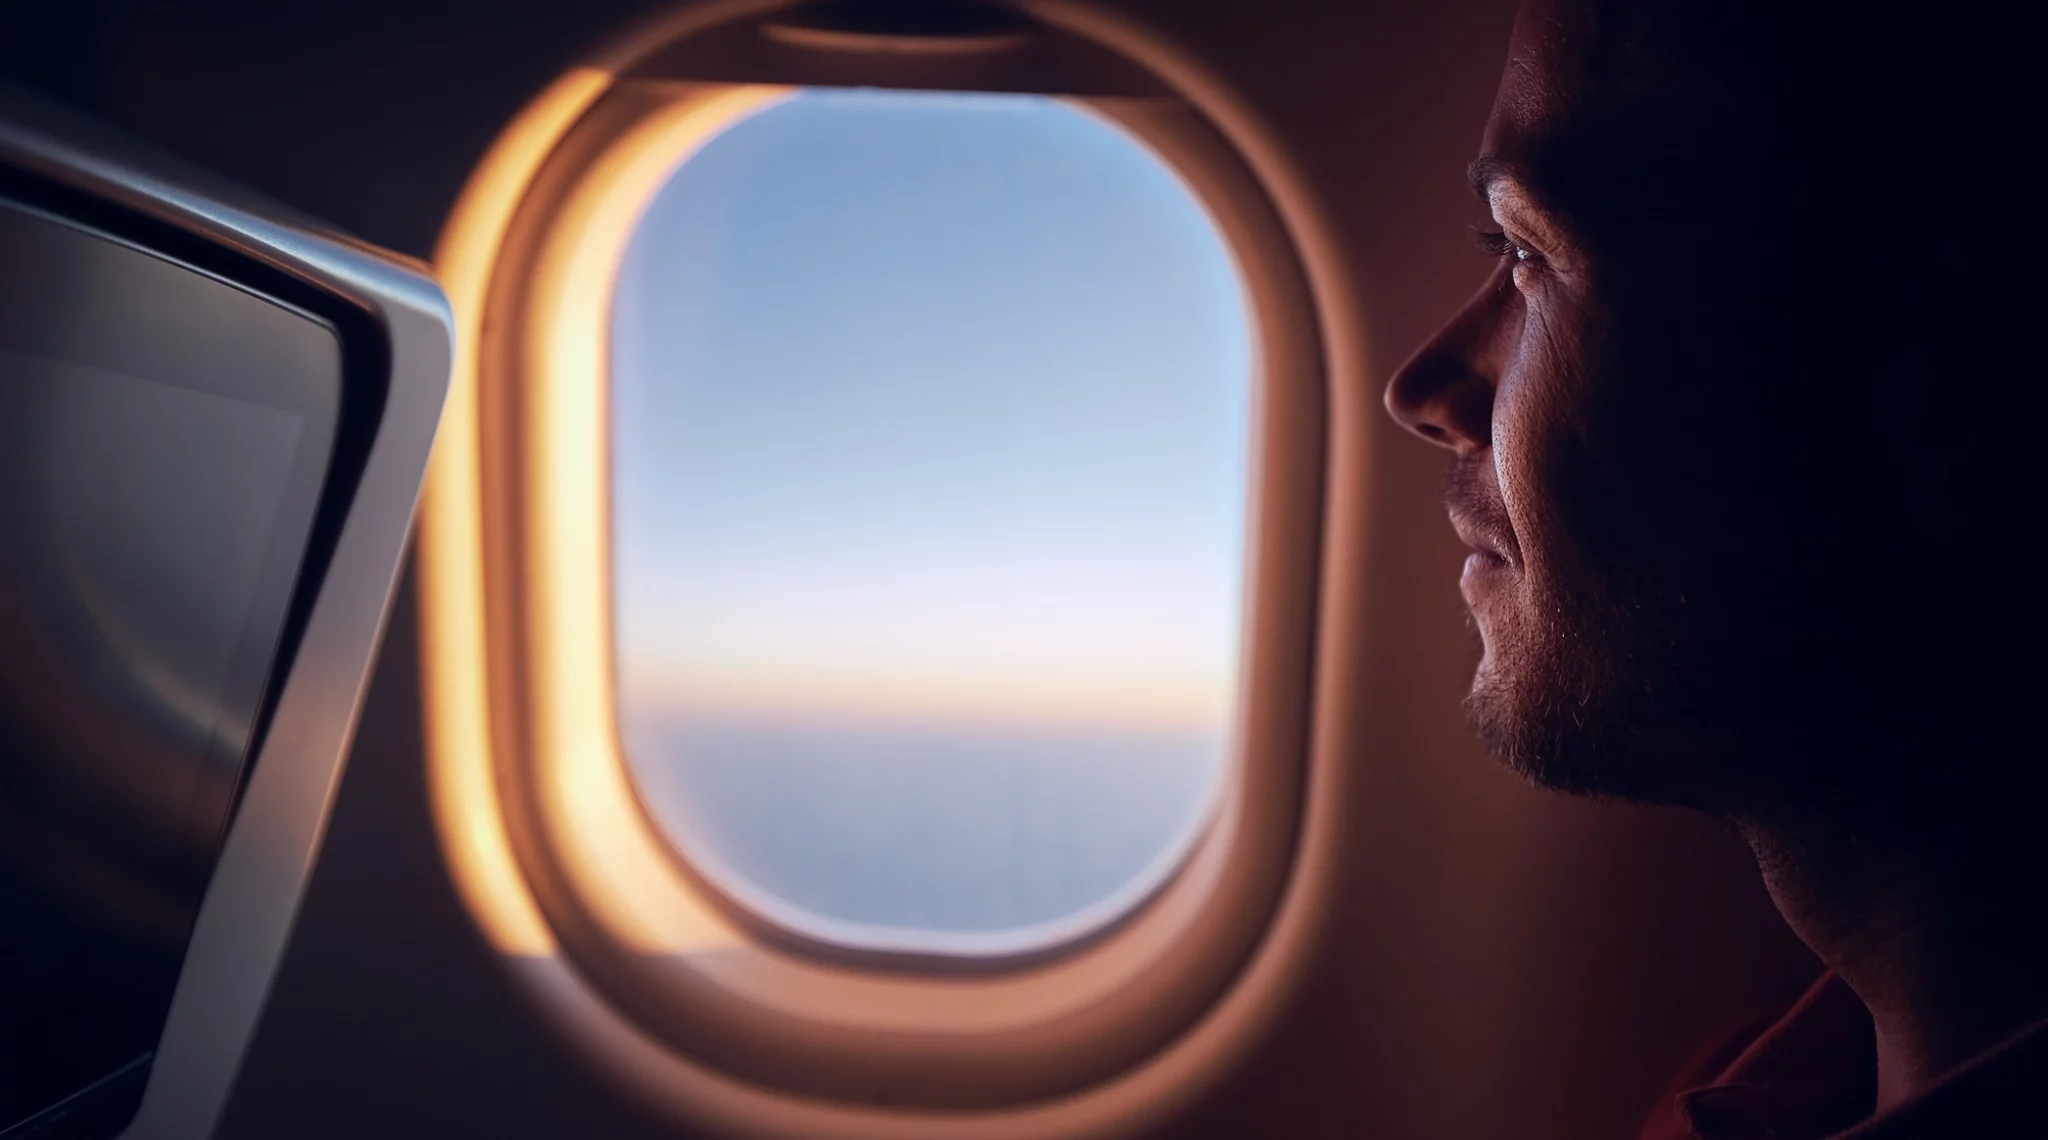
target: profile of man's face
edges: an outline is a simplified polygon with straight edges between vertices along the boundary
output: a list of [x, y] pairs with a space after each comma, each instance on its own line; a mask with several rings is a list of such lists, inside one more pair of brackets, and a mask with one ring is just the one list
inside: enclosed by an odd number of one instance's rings
[[1816, 403], [1780, 350], [1754, 281], [1758, 153], [1746, 145], [1738, 114], [1718, 110], [1721, 129], [1701, 134], [1689, 124], [1687, 107], [1741, 105], [1714, 90], [1643, 99], [1629, 33], [1592, 0], [1546, 0], [1524, 6], [1473, 177], [1492, 223], [1480, 242], [1499, 260], [1484, 287], [1391, 381], [1386, 402], [1404, 426], [1454, 451], [1446, 496], [1454, 527], [1471, 551], [1459, 584], [1483, 647], [1467, 706], [1477, 728], [1499, 758], [1541, 783], [1564, 789], [1719, 809], [1739, 807], [1786, 773], [1742, 770], [1738, 741], [1777, 722], [1786, 673], [1827, 664], [1813, 653], [1836, 648], [1823, 608], [1805, 604], [1825, 588], [1826, 547], [1843, 529], [1824, 517], [1831, 473], [1847, 474], [1851, 456], [1828, 459], [1825, 426], [1799, 423]]

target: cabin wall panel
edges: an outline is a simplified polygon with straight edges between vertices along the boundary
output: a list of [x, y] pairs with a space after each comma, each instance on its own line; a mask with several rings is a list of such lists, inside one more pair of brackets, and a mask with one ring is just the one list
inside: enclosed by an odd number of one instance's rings
[[[1439, 453], [1400, 434], [1378, 409], [1378, 384], [1486, 272], [1465, 234], [1480, 216], [1461, 180], [1486, 112], [1513, 9], [1510, 1], [1128, 0], [1116, 6], [1166, 32], [1227, 78], [1289, 153], [1336, 238], [1334, 253], [1355, 293], [1366, 364], [1333, 406], [1367, 447], [1354, 470], [1368, 507], [1336, 540], [1356, 544], [1360, 574], [1329, 585], [1355, 689], [1343, 698], [1353, 777], [1338, 854], [1342, 887], [1302, 981], [1276, 1019], [1271, 1040], [1160, 1137], [1624, 1138], [1669, 1071], [1726, 1015], [1788, 996], [1813, 968], [1770, 911], [1739, 848], [1716, 828], [1685, 816], [1563, 801], [1526, 788], [1488, 763], [1463, 730], [1456, 704], [1475, 655], [1455, 591], [1460, 551], [1441, 514]], [[465, 177], [503, 122], [581, 51], [652, 6], [635, 0], [493, 3], [482, 0], [187, 0], [76, 0], [0, 10], [0, 70], [65, 97], [162, 146], [381, 244], [425, 257]], [[302, 918], [222, 1134], [229, 1139], [679, 1137], [683, 1132], [618, 1094], [555, 1036], [495, 963], [461, 906], [439, 856], [423, 777], [413, 579], [406, 576]]]

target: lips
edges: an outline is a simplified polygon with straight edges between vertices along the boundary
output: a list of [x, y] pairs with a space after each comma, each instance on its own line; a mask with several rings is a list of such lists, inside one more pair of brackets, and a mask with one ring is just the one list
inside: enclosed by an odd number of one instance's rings
[[1512, 562], [1508, 552], [1514, 548], [1505, 528], [1488, 514], [1452, 509], [1451, 522], [1460, 539], [1471, 551], [1465, 560], [1459, 582], [1460, 591], [1476, 615], [1484, 598], [1496, 591], [1501, 577], [1509, 572]]
[[1512, 561], [1507, 552], [1513, 547], [1497, 522], [1487, 517], [1453, 510], [1449, 519], [1461, 542], [1473, 553], [1467, 564], [1474, 558], [1502, 566], [1510, 565]]
[[1497, 555], [1481, 551], [1475, 551], [1466, 557], [1459, 580], [1459, 590], [1469, 609], [1478, 617], [1487, 599], [1498, 592], [1505, 584], [1502, 577], [1508, 573], [1508, 563]]
[[[1461, 455], [1447, 468], [1444, 501], [1449, 519], [1461, 542], [1479, 558], [1484, 567], [1501, 569], [1514, 565], [1517, 544], [1490, 465], [1478, 457]], [[1468, 564], [1468, 575], [1474, 567]]]

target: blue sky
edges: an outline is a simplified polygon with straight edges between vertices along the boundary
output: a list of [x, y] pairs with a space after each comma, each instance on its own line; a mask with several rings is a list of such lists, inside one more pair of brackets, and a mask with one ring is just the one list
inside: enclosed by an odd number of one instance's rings
[[1253, 356], [1245, 299], [1228, 252], [1200, 205], [1168, 169], [1118, 127], [1069, 104], [1038, 97], [821, 91], [801, 93], [732, 126], [682, 166], [651, 206], [627, 255], [615, 300], [613, 353], [615, 606], [622, 696], [632, 710], [690, 709], [782, 718], [1197, 727], [1227, 724], [1236, 683]]

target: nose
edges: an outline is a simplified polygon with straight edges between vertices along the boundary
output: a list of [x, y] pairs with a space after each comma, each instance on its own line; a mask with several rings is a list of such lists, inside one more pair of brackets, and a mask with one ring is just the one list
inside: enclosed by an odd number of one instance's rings
[[1497, 283], [1491, 282], [1405, 362], [1389, 381], [1383, 398], [1390, 415], [1404, 428], [1426, 440], [1464, 455], [1490, 447], [1493, 404], [1499, 370], [1491, 347], [1497, 339]]

